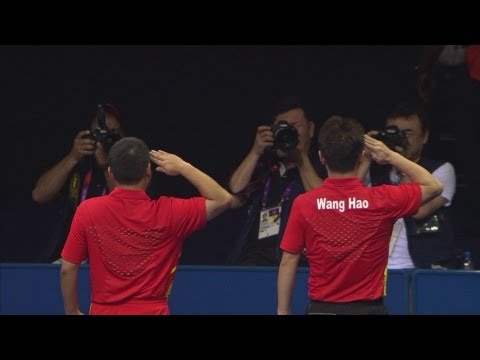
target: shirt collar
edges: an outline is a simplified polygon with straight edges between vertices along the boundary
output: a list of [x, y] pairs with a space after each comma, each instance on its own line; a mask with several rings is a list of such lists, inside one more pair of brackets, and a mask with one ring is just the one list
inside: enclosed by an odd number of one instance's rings
[[356, 177], [352, 178], [328, 178], [324, 180], [325, 185], [329, 185], [342, 186], [354, 186], [363, 185], [363, 183], [360, 178]]
[[150, 199], [143, 189], [128, 189], [116, 187], [110, 194], [110, 196], [113, 196], [118, 198], [131, 199], [141, 199], [150, 200]]

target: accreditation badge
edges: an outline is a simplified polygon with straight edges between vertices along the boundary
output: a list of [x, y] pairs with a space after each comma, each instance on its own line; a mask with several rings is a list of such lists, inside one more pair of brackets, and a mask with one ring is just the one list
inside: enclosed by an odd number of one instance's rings
[[281, 206], [278, 206], [265, 209], [260, 212], [260, 219], [259, 234], [258, 239], [261, 239], [279, 234], [280, 227], [281, 211]]
[[400, 232], [402, 228], [402, 220], [400, 219], [398, 219], [395, 223], [392, 230], [392, 233], [389, 245], [389, 257], [392, 253], [399, 236]]

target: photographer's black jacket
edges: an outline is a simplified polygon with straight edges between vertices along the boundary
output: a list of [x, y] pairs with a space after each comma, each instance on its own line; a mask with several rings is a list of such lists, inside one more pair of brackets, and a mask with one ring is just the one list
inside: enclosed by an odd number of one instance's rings
[[[262, 158], [253, 175], [251, 183], [238, 195], [245, 196], [247, 203], [245, 207], [246, 209], [245, 222], [241, 230], [239, 235], [236, 239], [232, 250], [227, 259], [227, 265], [239, 264], [239, 260], [247, 253], [253, 251], [260, 257], [262, 263], [248, 264], [249, 265], [255, 265], [278, 266], [282, 253], [279, 246], [286, 226], [293, 201], [299, 195], [305, 192], [299, 172], [296, 167], [286, 171], [284, 175], [280, 177], [279, 170], [279, 162], [275, 157], [267, 155]], [[270, 176], [272, 180], [272, 184], [267, 201], [267, 207], [274, 206], [278, 204], [282, 195], [287, 187], [291, 185], [291, 190], [288, 197], [282, 204], [281, 216], [279, 234], [265, 239], [258, 240], [258, 232], [260, 213], [262, 209], [262, 199], [266, 183]], [[310, 153], [310, 158], [315, 169], [324, 180], [327, 176], [325, 167], [320, 163], [318, 154], [312, 150]], [[302, 256], [300, 266], [308, 266], [306, 259]], [[241, 260], [240, 265], [246, 265]]]

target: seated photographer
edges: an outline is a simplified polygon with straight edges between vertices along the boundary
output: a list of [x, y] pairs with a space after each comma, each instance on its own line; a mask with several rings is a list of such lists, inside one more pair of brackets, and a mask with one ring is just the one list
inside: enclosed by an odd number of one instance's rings
[[[442, 194], [423, 205], [415, 215], [399, 219], [394, 226], [390, 243], [388, 269], [421, 268], [430, 269], [455, 268], [454, 245], [454, 236], [448, 209], [452, 202], [456, 188], [456, 177], [454, 167], [448, 162], [429, 159], [422, 155], [423, 149], [429, 138], [429, 125], [422, 106], [415, 103], [402, 103], [397, 105], [387, 117], [386, 130], [380, 132], [372, 130], [369, 134], [382, 141], [389, 147], [425, 168], [444, 185]], [[385, 184], [397, 184], [410, 182], [409, 178], [392, 167], [372, 164], [370, 168], [370, 181], [373, 186]]]
[[55, 223], [55, 228], [42, 257], [48, 262], [52, 262], [58, 260], [64, 245], [75, 210], [80, 203], [86, 199], [107, 194], [113, 189], [113, 184], [108, 176], [108, 152], [115, 142], [124, 136], [120, 123], [120, 118], [117, 110], [111, 104], [103, 104], [98, 107], [90, 122], [90, 129], [81, 131], [76, 135], [70, 152], [54, 166], [40, 176], [32, 192], [32, 199], [39, 204], [54, 203], [59, 207], [58, 219]]
[[[293, 200], [300, 194], [317, 187], [323, 183], [322, 178], [318, 175], [321, 165], [318, 160], [313, 166], [309, 156], [311, 140], [314, 134], [315, 125], [305, 107], [297, 98], [283, 98], [276, 106], [273, 113], [273, 126], [262, 125], [257, 128], [254, 144], [250, 151], [230, 178], [229, 189], [235, 195], [233, 208], [245, 206], [246, 211], [245, 222], [228, 260], [228, 264], [252, 266], [278, 266], [281, 258], [281, 252], [279, 245], [286, 225]], [[301, 264], [307, 266], [306, 261]]]

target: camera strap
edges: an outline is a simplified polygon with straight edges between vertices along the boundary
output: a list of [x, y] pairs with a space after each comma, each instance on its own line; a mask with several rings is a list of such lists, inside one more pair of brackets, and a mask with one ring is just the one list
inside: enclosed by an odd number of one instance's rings
[[[268, 196], [270, 189], [272, 174], [273, 173], [271, 173], [268, 178], [266, 184], [264, 188], [262, 200], [262, 208], [265, 209], [267, 204]], [[291, 193], [293, 186], [294, 180], [292, 180], [285, 189], [281, 196], [280, 205], [286, 200], [288, 199]]]
[[[90, 168], [85, 176], [85, 178], [83, 183], [81, 195], [80, 200], [80, 202], [84, 201], [87, 197], [88, 191], [89, 190], [92, 179], [92, 176], [93, 170]], [[107, 185], [105, 185], [103, 190], [102, 191], [101, 196], [105, 195], [107, 191]]]
[[79, 189], [80, 179], [80, 175], [79, 171], [75, 171], [72, 176], [70, 181], [69, 192], [69, 198], [73, 209], [77, 208], [78, 201]]

